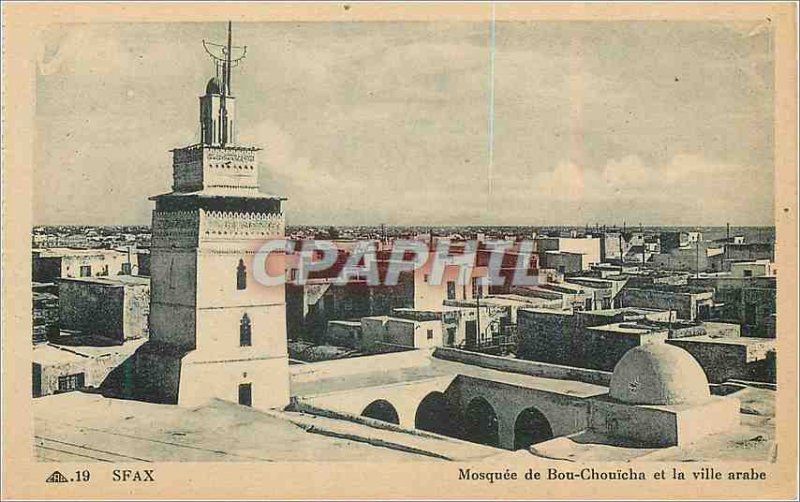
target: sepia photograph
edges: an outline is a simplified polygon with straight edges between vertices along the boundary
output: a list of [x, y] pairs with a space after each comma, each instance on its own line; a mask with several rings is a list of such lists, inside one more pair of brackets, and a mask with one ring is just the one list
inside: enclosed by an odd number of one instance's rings
[[[3, 136], [3, 262], [4, 466], [25, 457], [37, 474], [2, 488], [15, 499], [64, 497], [371, 498], [668, 497], [697, 482], [719, 497], [793, 498], [797, 493], [797, 319], [796, 2], [725, 5], [472, 3], [433, 4], [365, 3], [163, 4], [56, 5], [36, 2], [4, 7], [4, 86], [19, 99], [3, 98], [3, 130], [18, 129]], [[16, 59], [12, 35], [27, 47]], [[379, 478], [409, 487], [380, 488]]]

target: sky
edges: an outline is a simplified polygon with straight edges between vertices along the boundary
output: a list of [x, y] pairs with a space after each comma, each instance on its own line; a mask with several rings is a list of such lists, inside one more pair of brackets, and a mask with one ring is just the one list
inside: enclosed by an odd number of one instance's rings
[[[771, 225], [773, 220], [773, 59], [769, 26], [758, 22], [658, 21], [578, 21], [496, 22], [459, 22], [400, 22], [234, 23], [234, 44], [248, 45], [247, 58], [234, 70], [232, 87], [237, 100], [239, 142], [259, 145], [261, 190], [287, 197], [287, 224], [529, 225], [637, 224], [656, 225]], [[198, 142], [198, 99], [215, 70], [200, 40], [224, 41], [226, 24], [222, 23], [62, 24], [45, 31], [38, 54], [35, 120], [34, 217], [35, 224], [149, 224], [154, 203], [147, 198], [171, 190], [171, 149]]]

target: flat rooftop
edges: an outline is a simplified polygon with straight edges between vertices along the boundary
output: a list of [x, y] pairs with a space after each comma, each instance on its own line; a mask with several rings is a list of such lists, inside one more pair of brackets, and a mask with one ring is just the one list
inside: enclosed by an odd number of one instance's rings
[[75, 352], [70, 350], [64, 350], [54, 346], [45, 343], [39, 344], [33, 346], [32, 362], [45, 366], [74, 363], [85, 363], [87, 356]]
[[[526, 299], [526, 297], [512, 298], [500, 296], [488, 296], [480, 299], [481, 304], [501, 306], [516, 306], [521, 307], [530, 306], [535, 303], [540, 303], [538, 302], [533, 302]], [[538, 299], [542, 302], [546, 302], [546, 300]]]
[[[399, 307], [392, 310], [396, 313], [432, 313], [439, 314], [445, 312], [454, 312], [461, 311], [469, 307], [449, 305], [443, 303], [442, 305], [436, 305], [426, 308]], [[447, 301], [453, 301], [452, 299]]]
[[516, 294], [511, 293], [511, 294], [492, 295], [492, 298], [499, 298], [518, 301], [533, 305], [534, 304], [543, 304], [547, 303], [552, 300], [543, 299], [545, 298], [528, 296]]
[[127, 251], [123, 251], [112, 249], [95, 248], [95, 249], [76, 248], [56, 247], [51, 248], [45, 248], [33, 251], [43, 258], [50, 257], [81, 256], [101, 256], [109, 254], [127, 254]]
[[631, 322], [622, 322], [620, 323], [613, 323], [600, 326], [588, 327], [587, 329], [592, 331], [616, 334], [629, 334], [642, 335], [653, 334], [657, 332], [667, 332], [666, 326], [652, 326]]
[[290, 381], [291, 394], [295, 396], [310, 396], [355, 390], [401, 383], [411, 383], [438, 377], [448, 377], [454, 379], [460, 375], [489, 380], [519, 387], [582, 398], [602, 395], [608, 392], [608, 387], [577, 381], [533, 376], [496, 370], [468, 364], [431, 357], [429, 363], [386, 371], [379, 368], [372, 372], [351, 374], [303, 382]]
[[106, 357], [123, 354], [132, 354], [142, 345], [147, 341], [144, 339], [127, 340], [124, 344], [103, 346], [99, 345], [69, 345], [52, 343], [52, 342], [35, 345], [33, 349], [33, 362], [43, 365], [52, 365], [78, 362], [82, 364], [91, 358], [97, 358]]
[[[270, 414], [231, 403], [215, 401], [197, 408], [184, 408], [176, 406], [106, 398], [96, 394], [71, 392], [34, 399], [33, 404], [36, 455], [40, 461], [74, 462], [191, 461], [327, 461], [431, 461], [435, 459], [428, 456], [319, 433], [312, 433], [288, 419], [290, 415]], [[368, 437], [381, 434], [366, 426], [360, 426], [361, 434]], [[358, 424], [348, 424], [350, 429], [358, 429]], [[322, 425], [323, 420], [314, 419]]]
[[569, 277], [565, 282], [579, 285], [587, 287], [608, 288], [613, 286], [613, 281], [609, 279], [605, 279], [590, 277], [579, 276], [577, 277]]
[[329, 322], [328, 320], [328, 325], [336, 325], [354, 327], [360, 327], [361, 325], [360, 319], [359, 321], [343, 320], [330, 320]]
[[67, 281], [91, 283], [113, 286], [138, 285], [150, 285], [150, 277], [146, 276], [126, 275], [110, 275], [108, 276], [78, 277], [79, 278], [59, 278], [59, 281]]
[[570, 310], [553, 309], [536, 307], [525, 307], [520, 309], [522, 311], [541, 314], [557, 315], [566, 316], [570, 316], [574, 315], [574, 311]]
[[419, 321], [415, 320], [401, 317], [397, 317], [389, 315], [380, 315], [378, 316], [368, 316], [362, 317], [362, 320], [366, 319], [368, 320], [379, 321], [385, 324], [390, 321], [395, 322], [399, 322], [413, 324]]
[[772, 338], [750, 337], [737, 336], [731, 337], [702, 335], [675, 339], [681, 343], [695, 343], [718, 344], [726, 345], [751, 346], [761, 346], [774, 347], [776, 340]]
[[569, 284], [565, 282], [555, 284], [553, 283], [544, 283], [534, 287], [537, 289], [549, 292], [555, 292], [565, 294], [578, 294], [583, 291], [582, 286]]
[[668, 310], [660, 309], [654, 309], [639, 307], [619, 307], [621, 308], [603, 309], [584, 311], [580, 314], [589, 315], [605, 316], [626, 315], [644, 315], [657, 313], [668, 312]]

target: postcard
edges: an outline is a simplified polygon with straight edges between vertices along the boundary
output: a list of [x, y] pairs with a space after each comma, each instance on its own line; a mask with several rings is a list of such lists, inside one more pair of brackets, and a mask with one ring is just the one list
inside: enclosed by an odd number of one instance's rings
[[3, 5], [3, 498], [8, 500], [251, 499], [303, 500], [620, 499], [794, 499], [797, 495], [797, 3], [276, 3], [22, 2]]

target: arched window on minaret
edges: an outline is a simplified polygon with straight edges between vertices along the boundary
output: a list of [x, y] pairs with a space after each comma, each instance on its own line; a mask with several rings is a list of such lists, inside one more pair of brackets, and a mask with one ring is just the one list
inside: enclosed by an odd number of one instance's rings
[[251, 322], [249, 316], [245, 313], [242, 317], [240, 323], [240, 346], [244, 347], [247, 346], [251, 346], [251, 337], [252, 331]]
[[237, 290], [242, 290], [246, 289], [247, 285], [247, 270], [242, 258], [240, 259], [237, 266]]

